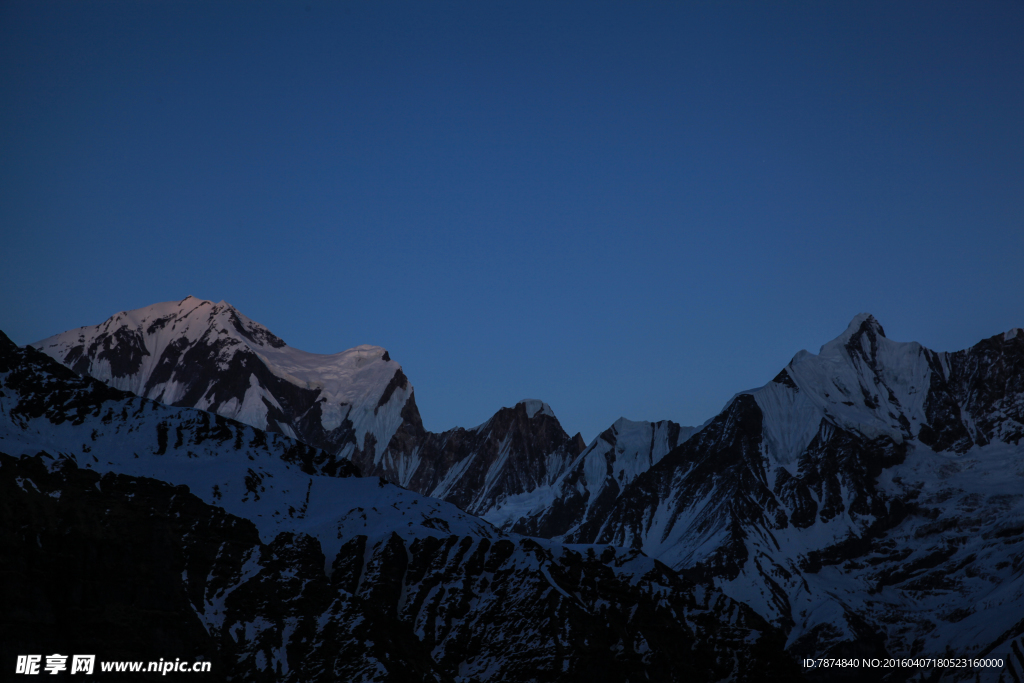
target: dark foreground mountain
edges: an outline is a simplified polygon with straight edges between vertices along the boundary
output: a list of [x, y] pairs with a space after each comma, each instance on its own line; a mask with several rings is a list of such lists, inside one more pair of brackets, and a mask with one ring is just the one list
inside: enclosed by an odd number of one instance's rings
[[782, 655], [781, 636], [748, 609], [713, 591], [703, 592], [646, 557], [609, 548], [560, 548], [513, 536], [496, 541], [454, 536], [407, 543], [396, 534], [371, 547], [361, 534], [346, 542], [326, 575], [321, 545], [308, 535], [285, 532], [265, 544], [253, 524], [202, 502], [186, 489], [150, 479], [80, 469], [71, 459], [40, 456], [16, 459], [0, 453], [0, 527], [4, 552], [3, 661], [28, 652], [100, 653], [101, 659], [141, 661], [206, 659], [213, 664], [209, 680], [282, 681], [394, 681], [791, 680], [796, 666]]
[[0, 335], [0, 567], [6, 608], [0, 618], [4, 662], [30, 652], [96, 653], [103, 660], [207, 659], [214, 664], [214, 680], [565, 681], [618, 680], [791, 680], [800, 673], [784, 649], [782, 632], [708, 583], [685, 578], [639, 552], [602, 545], [569, 546], [505, 533], [453, 506], [371, 478], [358, 478], [323, 451], [199, 410], [165, 406], [76, 375], [31, 348], [19, 349]]

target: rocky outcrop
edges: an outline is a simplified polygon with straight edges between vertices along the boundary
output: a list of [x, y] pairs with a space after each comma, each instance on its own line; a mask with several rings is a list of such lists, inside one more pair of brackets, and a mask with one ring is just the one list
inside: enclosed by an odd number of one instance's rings
[[569, 437], [547, 405], [535, 400], [528, 400], [500, 410], [484, 424], [472, 429], [457, 428], [440, 434], [424, 433], [420, 439], [397, 443], [393, 441], [386, 457], [392, 456], [407, 463], [398, 483], [413, 490], [451, 502], [474, 514], [483, 515], [511, 497], [553, 484], [568, 468], [582, 451], [582, 436]]

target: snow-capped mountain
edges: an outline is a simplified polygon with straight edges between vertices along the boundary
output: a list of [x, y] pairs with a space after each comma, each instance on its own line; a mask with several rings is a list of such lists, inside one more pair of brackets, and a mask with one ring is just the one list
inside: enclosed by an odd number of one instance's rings
[[94, 380], [74, 374], [30, 347], [18, 348], [0, 333], [0, 451], [16, 456], [48, 452], [56, 462], [70, 458], [80, 467], [96, 471], [154, 478], [187, 488], [205, 502], [252, 521], [266, 543], [282, 532], [304, 533], [317, 538], [327, 556], [333, 557], [347, 534], [370, 534], [372, 538], [389, 537], [394, 531], [411, 539], [439, 533], [433, 528], [443, 519], [445, 536], [452, 533], [492, 539], [500, 534], [494, 527], [446, 502], [427, 498], [375, 478], [359, 478], [357, 469], [347, 460], [337, 462], [325, 452], [279, 434], [271, 434], [206, 411], [168, 406], [112, 388]]
[[507, 500], [550, 486], [564, 473], [585, 447], [580, 434], [570, 438], [563, 429], [549, 406], [538, 400], [524, 400], [509, 408], [503, 408], [483, 424], [471, 429], [457, 428], [439, 434], [413, 430], [414, 423], [404, 425], [390, 445], [385, 455], [405, 465], [397, 477], [397, 482], [413, 490], [454, 503], [474, 514], [483, 515]]
[[484, 518], [503, 528], [510, 528], [520, 533], [548, 538], [568, 535], [590, 518], [604, 518], [625, 487], [658, 462], [669, 452], [695, 432], [695, 428], [683, 427], [671, 421], [637, 422], [621, 418], [600, 434], [565, 470], [553, 483], [539, 485], [523, 493], [508, 497], [486, 511]]
[[[918, 344], [889, 341], [874, 317], [862, 315], [816, 355], [801, 351], [767, 386], [735, 396], [718, 416], [626, 487], [606, 516], [590, 518], [564, 536], [569, 541], [609, 543], [637, 548], [690, 576], [703, 576], [784, 629], [793, 653], [846, 653], [866, 656], [957, 653], [994, 655], [1022, 664], [1019, 641], [1024, 634], [1024, 426], [1024, 330], [1012, 330], [955, 353], [934, 353]], [[999, 670], [961, 672], [965, 677], [997, 680]]]
[[333, 355], [312, 354], [287, 346], [282, 340], [223, 301], [217, 304], [189, 297], [180, 302], [168, 302], [118, 314], [99, 325], [71, 330], [32, 345], [75, 371], [103, 381], [115, 387], [169, 405], [198, 408], [272, 432], [281, 433], [321, 449], [332, 456], [319, 470], [328, 473], [343, 460], [353, 461], [364, 475], [381, 477], [422, 494], [447, 500], [480, 515], [507, 498], [553, 484], [584, 448], [581, 436], [568, 437], [547, 405], [531, 399], [501, 410], [477, 429], [457, 428], [437, 435], [424, 430], [412, 388], [401, 367], [382, 348], [364, 345]]
[[[786, 633], [786, 647], [793, 655], [992, 656], [1006, 660], [1009, 674], [989, 669], [945, 672], [944, 679], [1012, 680], [1024, 671], [1024, 445], [1024, 331], [1017, 329], [986, 339], [968, 350], [946, 353], [888, 339], [876, 319], [863, 313], [815, 355], [802, 350], [767, 386], [737, 394], [718, 415], [696, 430], [669, 423], [617, 422], [587, 447], [564, 432], [548, 405], [532, 399], [502, 410], [481, 427], [432, 434], [423, 430], [411, 388], [400, 368], [376, 385], [363, 407], [380, 404], [394, 430], [356, 434], [354, 422], [324, 431], [317, 373], [303, 374], [310, 412], [294, 412], [297, 401], [280, 398], [300, 385], [268, 370], [268, 374], [293, 386], [280, 392], [251, 372], [241, 384], [229, 361], [180, 366], [183, 378], [197, 366], [195, 402], [214, 395], [233, 411], [257, 385], [273, 394], [282, 418], [266, 426], [283, 432], [286, 422], [300, 439], [327, 452], [306, 457], [309, 472], [330, 473], [349, 458], [365, 472], [455, 504], [501, 528], [571, 543], [611, 545], [637, 549], [704, 585], [710, 585], [750, 607]], [[65, 364], [114, 381], [112, 356], [145, 357], [128, 339], [145, 339], [145, 332], [130, 333], [114, 318], [100, 331], [66, 333], [36, 345]], [[252, 344], [272, 345], [250, 320], [226, 312], [229, 328], [236, 318]], [[196, 346], [211, 347], [231, 330], [199, 337]], [[234, 380], [236, 402], [212, 389]], [[336, 403], [346, 415], [358, 409], [354, 400]], [[902, 672], [923, 681], [934, 671]], [[379, 366], [395, 365], [381, 351]]]
[[[0, 614], [4, 658], [38, 650], [100, 653], [110, 659], [209, 658], [223, 680], [590, 681], [611, 673], [617, 680], [791, 680], [797, 671], [776, 628], [708, 583], [685, 579], [640, 553], [602, 545], [566, 546], [506, 533], [452, 505], [372, 478], [357, 478], [353, 465], [299, 442], [197, 409], [167, 406], [77, 375], [30, 347], [18, 348], [0, 333], [0, 523], [6, 603], [17, 608]], [[526, 419], [536, 419], [544, 407], [525, 404]]]
[[290, 347], [264, 327], [250, 320], [224, 301], [216, 304], [189, 296], [180, 302], [168, 302], [118, 314], [99, 325], [74, 329], [32, 345], [79, 373], [89, 375], [115, 387], [167, 405], [198, 408], [249, 424], [261, 430], [280, 433], [326, 450], [332, 455], [359, 463], [373, 461], [403, 423], [403, 411], [412, 399], [412, 390], [400, 366], [380, 347], [365, 345], [332, 355], [312, 354]]

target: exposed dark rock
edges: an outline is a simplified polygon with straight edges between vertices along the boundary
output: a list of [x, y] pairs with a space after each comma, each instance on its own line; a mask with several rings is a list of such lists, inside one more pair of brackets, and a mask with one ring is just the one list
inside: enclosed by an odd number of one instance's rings
[[183, 489], [153, 480], [81, 470], [65, 459], [54, 472], [46, 470], [50, 455], [17, 459], [0, 453], [0, 569], [5, 610], [0, 615], [0, 654], [7, 662], [24, 653], [94, 653], [98, 660], [208, 660], [213, 664], [208, 680], [279, 681], [387, 680], [450, 681], [452, 677], [439, 670], [422, 644], [398, 623], [369, 615], [360, 601], [333, 589], [323, 572], [324, 558], [317, 540], [301, 535], [281, 534], [269, 545], [262, 544], [252, 523], [206, 505]]

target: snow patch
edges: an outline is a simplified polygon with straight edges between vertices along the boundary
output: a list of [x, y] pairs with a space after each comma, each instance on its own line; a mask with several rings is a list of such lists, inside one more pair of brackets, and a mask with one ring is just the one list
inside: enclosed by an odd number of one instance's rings
[[556, 417], [548, 404], [537, 399], [525, 399], [518, 402], [516, 405], [523, 405], [529, 419], [533, 419], [538, 413], [549, 416]]

